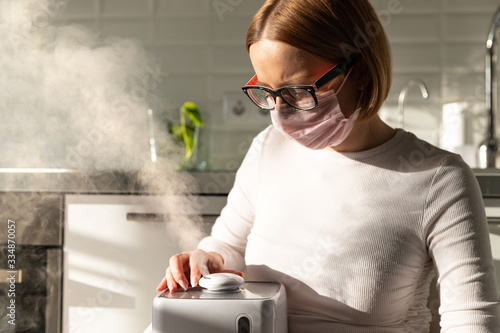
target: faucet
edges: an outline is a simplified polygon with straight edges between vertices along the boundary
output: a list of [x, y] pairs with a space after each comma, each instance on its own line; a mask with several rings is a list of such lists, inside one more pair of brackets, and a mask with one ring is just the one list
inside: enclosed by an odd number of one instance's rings
[[425, 100], [429, 98], [428, 90], [425, 84], [420, 78], [414, 78], [409, 80], [400, 92], [399, 96], [398, 109], [398, 126], [403, 129], [404, 125], [404, 109], [408, 92], [412, 85], [417, 84], [420, 88], [422, 96]]
[[497, 104], [497, 95], [496, 64], [497, 60], [496, 39], [496, 32], [500, 24], [500, 6], [495, 13], [487, 38], [486, 45], [485, 80], [485, 87], [486, 107], [488, 118], [487, 136], [480, 145], [479, 150], [478, 162], [480, 168], [496, 168], [496, 158], [498, 153], [499, 145], [496, 135], [495, 116]]

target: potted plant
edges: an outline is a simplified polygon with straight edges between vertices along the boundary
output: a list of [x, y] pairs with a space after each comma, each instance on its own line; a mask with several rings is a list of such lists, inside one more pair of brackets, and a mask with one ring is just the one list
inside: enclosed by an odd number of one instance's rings
[[196, 104], [192, 102], [186, 102], [179, 108], [179, 117], [180, 123], [169, 124], [168, 131], [173, 135], [177, 142], [184, 145], [184, 155], [181, 164], [178, 166], [182, 169], [191, 169], [195, 167], [197, 155], [197, 151], [199, 142], [200, 128], [202, 128], [204, 124], [198, 108]]

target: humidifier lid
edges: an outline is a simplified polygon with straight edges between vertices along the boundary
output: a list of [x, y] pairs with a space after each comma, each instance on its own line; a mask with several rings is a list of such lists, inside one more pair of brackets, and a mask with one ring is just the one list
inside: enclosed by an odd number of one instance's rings
[[280, 291], [281, 285], [276, 282], [247, 281], [241, 285], [238, 289], [227, 291], [213, 291], [200, 287], [188, 288], [188, 291], [176, 291], [172, 293], [168, 290], [163, 291], [158, 297], [160, 298], [177, 299], [181, 299], [185, 300], [190, 299], [201, 299], [212, 300], [216, 299], [221, 300], [258, 300], [274, 298]]
[[200, 286], [211, 291], [235, 291], [245, 282], [243, 278], [239, 275], [231, 273], [212, 273], [214, 274], [209, 274], [202, 277], [199, 281]]

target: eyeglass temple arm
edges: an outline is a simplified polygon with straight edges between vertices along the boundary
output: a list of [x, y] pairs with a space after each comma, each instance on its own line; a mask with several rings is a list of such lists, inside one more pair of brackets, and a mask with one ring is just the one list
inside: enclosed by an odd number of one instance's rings
[[347, 60], [341, 63], [333, 68], [314, 83], [315, 88], [318, 89], [339, 75], [350, 69], [356, 62], [359, 59], [360, 55], [355, 55], [350, 60]]
[[254, 85], [258, 82], [257, 74], [255, 74], [245, 85], [245, 86], [249, 86]]

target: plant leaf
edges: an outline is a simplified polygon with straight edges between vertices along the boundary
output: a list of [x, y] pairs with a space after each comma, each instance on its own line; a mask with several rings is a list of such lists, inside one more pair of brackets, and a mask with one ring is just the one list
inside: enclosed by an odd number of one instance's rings
[[184, 129], [182, 125], [180, 124], [171, 124], [169, 127], [169, 132], [175, 137], [177, 141], [182, 142], [183, 140], [183, 135]]
[[185, 102], [181, 108], [181, 112], [185, 114], [190, 120], [192, 123], [200, 127], [203, 127], [203, 121], [197, 106], [192, 102]]
[[194, 140], [193, 136], [188, 136], [185, 142], [186, 153], [185, 154], [184, 159], [187, 160], [191, 157], [194, 151]]
[[194, 137], [195, 131], [195, 125], [190, 124], [186, 124], [185, 129], [186, 134], [190, 137]]

